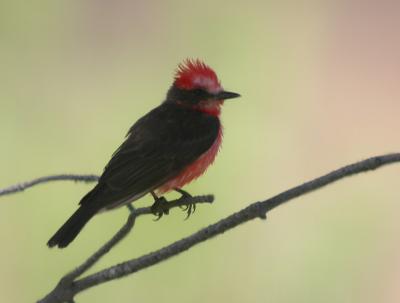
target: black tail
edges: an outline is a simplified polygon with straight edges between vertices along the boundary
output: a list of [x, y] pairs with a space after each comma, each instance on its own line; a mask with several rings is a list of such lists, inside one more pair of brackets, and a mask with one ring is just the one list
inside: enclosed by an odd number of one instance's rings
[[47, 244], [50, 247], [58, 246], [59, 248], [63, 248], [67, 246], [72, 242], [82, 229], [89, 220], [95, 215], [97, 211], [91, 207], [86, 206], [88, 205], [84, 205], [79, 207], [79, 208], [64, 224], [52, 237]]

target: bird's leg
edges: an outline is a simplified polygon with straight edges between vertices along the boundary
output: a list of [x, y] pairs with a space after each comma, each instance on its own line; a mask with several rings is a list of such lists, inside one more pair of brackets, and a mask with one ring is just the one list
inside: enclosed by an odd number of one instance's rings
[[[196, 204], [194, 203], [189, 203], [184, 206], [181, 206], [182, 209], [187, 212], [187, 216], [186, 216], [185, 220], [189, 218], [191, 214], [192, 214], [195, 212], [196, 208]], [[181, 194], [180, 200], [181, 199], [187, 199], [189, 200], [193, 196], [186, 191], [185, 191], [179, 188], [174, 188], [175, 191]]]
[[154, 215], [158, 216], [159, 217], [155, 220], [159, 220], [164, 214], [168, 215], [169, 213], [169, 206], [167, 200], [163, 197], [159, 197], [152, 191], [150, 192], [154, 199], [155, 200], [153, 205], [151, 206], [151, 210]]

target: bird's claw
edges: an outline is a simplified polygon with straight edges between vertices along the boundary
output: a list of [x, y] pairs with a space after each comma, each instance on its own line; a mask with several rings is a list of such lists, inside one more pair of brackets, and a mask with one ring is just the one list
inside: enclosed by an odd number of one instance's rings
[[191, 203], [191, 204], [186, 205], [186, 207], [182, 209], [185, 211], [186, 211], [187, 214], [185, 220], [187, 220], [196, 210], [196, 205], [195, 203]]
[[[187, 215], [185, 219], [186, 220], [195, 212], [196, 208], [196, 204], [194, 203], [188, 203], [184, 205], [181, 205], [180, 208], [187, 213]], [[193, 196], [186, 191], [183, 190], [178, 188], [175, 188], [175, 192], [176, 191], [181, 194], [180, 200], [184, 200], [186, 199], [188, 200], [193, 197]]]
[[151, 207], [151, 212], [158, 217], [154, 220], [157, 221], [161, 219], [161, 218], [164, 214], [167, 215], [169, 214], [169, 206], [167, 200], [163, 197], [158, 197], [155, 201], [153, 205]]
[[191, 202], [192, 195], [185, 191], [178, 188], [173, 189], [182, 195], [177, 201], [169, 203], [164, 197], [157, 197], [155, 193], [152, 192], [153, 197], [155, 200], [154, 204], [151, 207], [151, 212], [158, 217], [154, 220], [156, 221], [160, 220], [163, 215], [169, 215], [169, 209], [180, 202], [186, 204], [178, 206], [187, 213], [186, 220], [195, 212], [196, 208], [196, 204]]

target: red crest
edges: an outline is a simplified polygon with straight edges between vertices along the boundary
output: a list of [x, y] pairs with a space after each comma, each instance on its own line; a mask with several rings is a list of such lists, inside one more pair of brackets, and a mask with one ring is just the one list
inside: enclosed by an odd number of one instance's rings
[[203, 62], [198, 59], [195, 60], [191, 59], [186, 59], [183, 63], [179, 64], [177, 71], [176, 71], [174, 84], [179, 88], [184, 89], [191, 89], [202, 88], [212, 93], [218, 92], [222, 90], [220, 83], [216, 74], [212, 69]]

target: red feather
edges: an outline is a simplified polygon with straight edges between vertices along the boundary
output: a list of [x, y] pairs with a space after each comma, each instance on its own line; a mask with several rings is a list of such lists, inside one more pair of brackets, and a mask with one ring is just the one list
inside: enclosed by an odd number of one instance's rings
[[195, 161], [191, 164], [186, 167], [179, 175], [162, 185], [157, 191], [160, 195], [175, 188], [182, 188], [184, 185], [189, 183], [202, 175], [212, 163], [213, 163], [218, 152], [221, 144], [223, 135], [222, 125], [219, 130], [218, 137], [210, 148]]
[[174, 85], [181, 89], [187, 89], [204, 88], [211, 92], [219, 92], [222, 88], [215, 72], [208, 66], [203, 62], [198, 59], [195, 60], [191, 59], [187, 59], [179, 65], [175, 75]]

